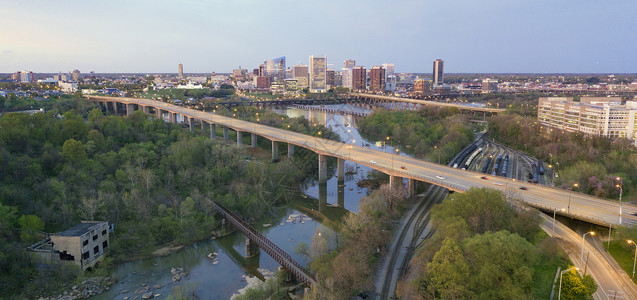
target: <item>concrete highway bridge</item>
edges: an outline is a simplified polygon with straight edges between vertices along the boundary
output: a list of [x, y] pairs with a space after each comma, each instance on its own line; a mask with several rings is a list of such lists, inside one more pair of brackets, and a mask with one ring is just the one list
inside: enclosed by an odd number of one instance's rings
[[358, 93], [352, 92], [348, 94], [353, 98], [366, 100], [374, 104], [383, 105], [391, 109], [397, 108], [402, 109], [418, 110], [425, 106], [448, 107], [458, 108], [462, 111], [480, 112], [494, 114], [506, 111], [505, 109], [493, 108], [489, 108], [466, 105], [436, 101], [416, 99], [396, 97], [392, 96], [380, 95], [364, 93]]
[[[442, 186], [452, 191], [463, 192], [473, 187], [488, 187], [505, 192], [508, 196], [519, 200], [532, 207], [589, 222], [607, 226], [616, 226], [620, 221], [620, 207], [617, 201], [607, 200], [580, 193], [538, 185], [506, 178], [490, 176], [487, 180], [481, 178], [484, 174], [477, 172], [463, 170], [407, 157], [382, 152], [341, 142], [338, 142], [267, 126], [173, 105], [159, 101], [135, 98], [87, 96], [88, 100], [100, 103], [103, 107], [118, 110], [125, 109], [126, 114], [132, 114], [135, 109], [141, 109], [148, 114], [154, 114], [159, 118], [168, 114], [168, 122], [174, 122], [180, 114], [193, 131], [194, 122], [200, 123], [202, 129], [210, 126], [210, 137], [215, 138], [215, 126], [223, 126], [224, 138], [228, 140], [228, 130], [237, 131], [237, 144], [242, 144], [242, 133], [251, 133], [251, 147], [256, 147], [257, 135], [272, 141], [272, 161], [278, 161], [278, 143], [288, 143], [288, 156], [294, 156], [294, 146], [306, 148], [318, 154], [319, 174], [319, 182], [327, 182], [327, 157], [337, 158], [337, 174], [339, 183], [344, 180], [344, 160], [351, 161], [384, 172], [390, 176], [390, 184], [402, 184], [402, 178], [407, 178], [409, 195], [413, 195], [416, 182], [424, 182]], [[623, 204], [622, 225], [637, 225], [637, 205]]]

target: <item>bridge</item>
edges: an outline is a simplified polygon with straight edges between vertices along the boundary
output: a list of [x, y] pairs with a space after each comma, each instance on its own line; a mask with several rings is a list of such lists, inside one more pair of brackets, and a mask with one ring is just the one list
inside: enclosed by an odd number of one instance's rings
[[318, 154], [319, 173], [318, 178], [320, 183], [327, 181], [327, 157], [337, 158], [337, 175], [339, 183], [344, 180], [344, 160], [351, 161], [384, 172], [390, 176], [390, 184], [402, 184], [402, 178], [408, 178], [408, 193], [413, 196], [416, 182], [424, 182], [442, 186], [452, 191], [463, 192], [473, 187], [487, 187], [502, 191], [532, 207], [589, 222], [606, 226], [619, 224], [630, 225], [637, 225], [637, 206], [624, 203], [621, 207], [623, 211], [620, 223], [620, 206], [617, 202], [603, 199], [580, 193], [533, 184], [500, 177], [491, 177], [487, 180], [481, 178], [484, 174], [472, 171], [467, 171], [403, 156], [395, 155], [349, 144], [352, 141], [338, 142], [250, 122], [239, 120], [211, 113], [181, 107], [158, 101], [135, 98], [87, 96], [88, 100], [98, 102], [106, 108], [111, 107], [118, 111], [123, 106], [127, 114], [132, 114], [136, 108], [150, 114], [152, 109], [159, 119], [167, 114], [169, 122], [176, 122], [176, 115], [181, 114], [192, 131], [195, 122], [199, 122], [203, 130], [209, 125], [211, 138], [215, 138], [216, 126], [223, 126], [224, 138], [228, 139], [228, 128], [237, 132], [237, 145], [243, 144], [242, 133], [251, 133], [251, 147], [256, 147], [257, 135], [272, 141], [272, 161], [278, 161], [278, 143], [288, 143], [288, 156], [294, 156], [294, 146], [306, 148]]
[[309, 286], [316, 284], [317, 282], [301, 265], [291, 258], [291, 256], [281, 249], [268, 239], [262, 235], [239, 217], [217, 202], [213, 200], [213, 204], [218, 212], [251, 241], [255, 243], [276, 261], [288, 270], [298, 279]]
[[425, 100], [407, 98], [403, 98], [390, 96], [351, 92], [350, 96], [362, 99], [366, 99], [375, 104], [389, 105], [390, 110], [395, 106], [399, 108], [417, 110], [424, 106], [447, 107], [451, 107], [466, 111], [490, 113], [495, 114], [506, 111], [505, 109], [480, 107], [453, 103]]

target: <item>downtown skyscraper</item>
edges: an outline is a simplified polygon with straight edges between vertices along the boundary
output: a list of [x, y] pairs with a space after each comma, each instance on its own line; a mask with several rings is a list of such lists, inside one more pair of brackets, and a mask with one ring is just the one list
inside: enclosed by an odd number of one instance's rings
[[327, 78], [326, 74], [327, 68], [327, 56], [317, 56], [311, 55], [309, 58], [309, 86], [310, 92], [315, 93], [323, 93], [327, 91]]
[[432, 78], [434, 87], [441, 85], [444, 83], [443, 67], [444, 61], [441, 59], [435, 59], [433, 63], [433, 74]]

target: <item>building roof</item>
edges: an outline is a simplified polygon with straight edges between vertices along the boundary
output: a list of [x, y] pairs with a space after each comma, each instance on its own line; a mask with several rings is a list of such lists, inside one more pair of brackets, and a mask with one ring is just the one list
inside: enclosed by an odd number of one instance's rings
[[80, 236], [85, 234], [86, 233], [96, 229], [102, 225], [108, 223], [106, 222], [97, 221], [95, 222], [83, 222], [76, 225], [68, 229], [57, 234], [55, 235], [60, 236]]

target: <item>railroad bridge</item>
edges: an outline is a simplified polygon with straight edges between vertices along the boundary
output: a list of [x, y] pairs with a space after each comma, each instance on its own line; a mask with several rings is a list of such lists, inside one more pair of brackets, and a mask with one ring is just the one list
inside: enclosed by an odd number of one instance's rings
[[[316, 284], [317, 282], [309, 272], [298, 263], [288, 254], [277, 246], [271, 241], [262, 235], [239, 217], [226, 208], [221, 204], [215, 201], [212, 201], [217, 211], [231, 224], [249, 239], [250, 241], [255, 243], [276, 261], [288, 270], [298, 279], [309, 286]], [[246, 245], [248, 251], [251, 245]]]

